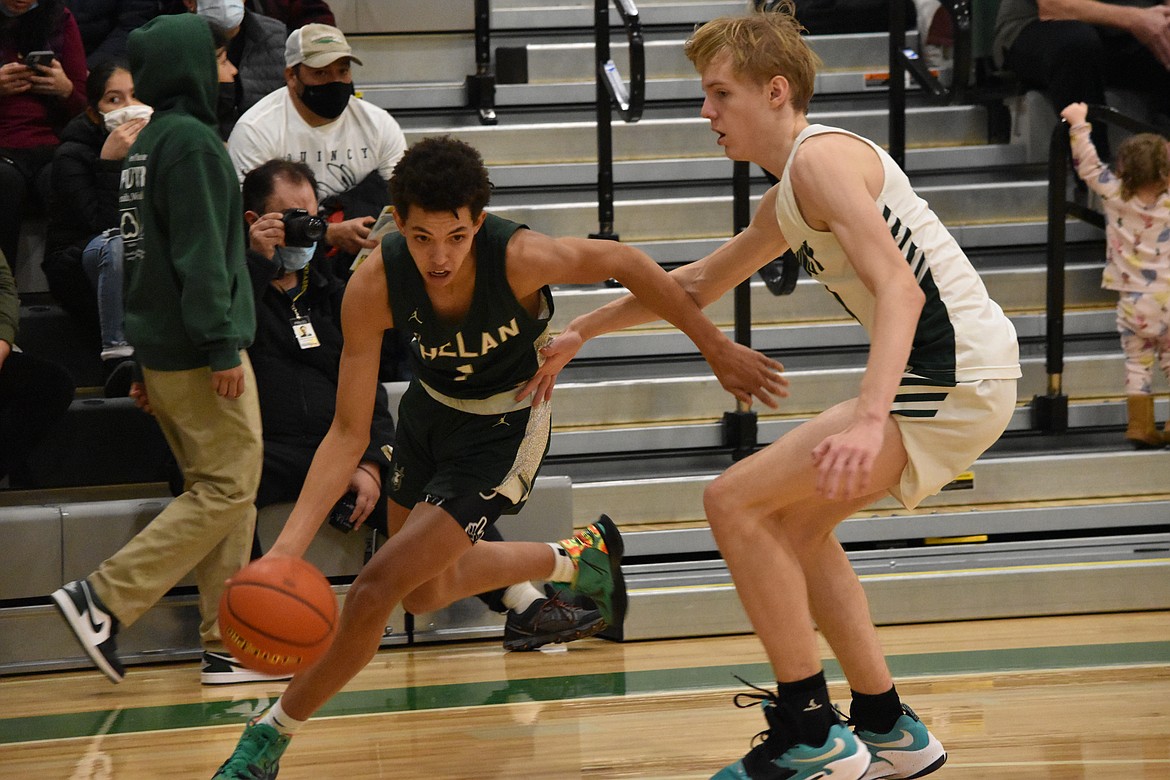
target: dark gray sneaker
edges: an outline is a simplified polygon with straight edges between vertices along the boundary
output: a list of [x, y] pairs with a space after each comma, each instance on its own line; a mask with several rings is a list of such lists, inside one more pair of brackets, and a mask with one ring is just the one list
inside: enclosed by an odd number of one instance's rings
[[503, 645], [507, 651], [535, 650], [546, 644], [567, 642], [595, 635], [605, 627], [601, 614], [588, 600], [570, 591], [557, 589], [546, 585], [546, 598], [534, 602], [523, 612], [508, 610]]
[[126, 671], [117, 656], [115, 638], [119, 628], [119, 621], [105, 606], [84, 578], [68, 583], [50, 595], [83, 648], [98, 668], [114, 683], [121, 683]]

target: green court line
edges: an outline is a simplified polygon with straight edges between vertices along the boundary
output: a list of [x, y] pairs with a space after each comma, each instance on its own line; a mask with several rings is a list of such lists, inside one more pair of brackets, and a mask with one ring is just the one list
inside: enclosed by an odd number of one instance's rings
[[[574, 675], [341, 692], [323, 707], [315, 717], [362, 715], [525, 702], [722, 689], [739, 686], [736, 675], [758, 684], [770, 684], [771, 670], [765, 663]], [[221, 701], [0, 719], [0, 744], [192, 728], [241, 723], [271, 703], [268, 698], [237, 701]], [[1087, 667], [1170, 664], [1170, 642], [1142, 642], [898, 655], [887, 658], [895, 678], [1021, 671], [1045, 671]], [[839, 665], [828, 659], [825, 666], [828, 679], [843, 680]]]

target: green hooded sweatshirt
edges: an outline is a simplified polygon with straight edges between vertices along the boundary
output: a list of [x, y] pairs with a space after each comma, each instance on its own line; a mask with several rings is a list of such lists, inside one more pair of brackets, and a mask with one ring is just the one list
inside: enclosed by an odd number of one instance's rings
[[154, 108], [154, 114], [131, 148], [123, 166], [120, 190], [120, 226], [124, 241], [125, 285], [125, 332], [141, 364], [156, 371], [188, 370], [208, 366], [215, 372], [240, 365], [239, 351], [251, 345], [255, 330], [254, 302], [245, 262], [241, 196], [238, 179], [216, 129], [217, 69], [214, 44], [208, 24], [196, 14], [158, 16], [129, 35], [128, 52], [137, 98]]

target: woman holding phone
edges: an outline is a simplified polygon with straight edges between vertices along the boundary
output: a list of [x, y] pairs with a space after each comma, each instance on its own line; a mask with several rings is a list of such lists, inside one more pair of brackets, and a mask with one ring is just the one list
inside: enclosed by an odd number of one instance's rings
[[86, 106], [85, 81], [87, 72], [84, 49], [77, 24], [62, 0], [0, 0], [0, 180], [0, 250], [8, 257], [14, 268], [18, 267], [17, 244], [22, 220], [35, 211], [34, 205], [46, 203], [49, 186], [49, 167], [62, 127]]

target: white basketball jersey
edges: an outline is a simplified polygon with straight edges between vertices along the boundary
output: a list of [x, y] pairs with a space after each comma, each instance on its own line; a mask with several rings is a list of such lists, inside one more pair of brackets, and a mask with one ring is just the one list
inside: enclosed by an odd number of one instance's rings
[[1013, 324], [990, 297], [975, 268], [926, 202], [913, 191], [905, 174], [885, 151], [869, 140], [837, 128], [813, 124], [798, 135], [777, 188], [776, 213], [781, 230], [806, 271], [826, 288], [868, 332], [872, 327], [875, 299], [859, 277], [833, 233], [809, 228], [796, 205], [788, 171], [802, 143], [814, 134], [843, 133], [872, 146], [883, 164], [884, 182], [875, 204], [888, 225], [893, 238], [909, 264], [926, 298], [918, 323], [906, 372], [946, 385], [979, 379], [1021, 377], [1017, 339]]

